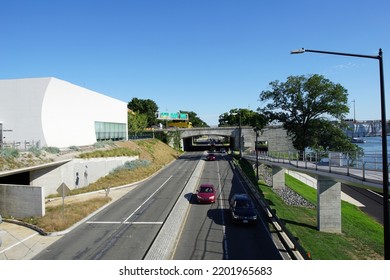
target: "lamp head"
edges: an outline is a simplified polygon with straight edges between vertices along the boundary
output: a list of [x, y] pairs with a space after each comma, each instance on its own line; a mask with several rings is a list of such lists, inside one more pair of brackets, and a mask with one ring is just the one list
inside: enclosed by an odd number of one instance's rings
[[293, 50], [289, 53], [292, 54], [300, 54], [305, 52], [305, 50], [306, 49], [302, 48], [297, 50]]

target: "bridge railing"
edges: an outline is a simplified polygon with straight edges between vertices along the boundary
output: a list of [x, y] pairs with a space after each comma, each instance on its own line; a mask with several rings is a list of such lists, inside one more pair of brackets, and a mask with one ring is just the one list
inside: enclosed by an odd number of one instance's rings
[[[262, 160], [292, 165], [298, 168], [311, 169], [318, 170], [331, 173], [335, 173], [357, 178], [366, 181], [381, 182], [383, 178], [382, 169], [382, 153], [364, 153], [338, 152], [326, 152], [322, 153], [312, 152], [286, 151], [282, 151], [280, 152], [258, 152], [258, 158]], [[257, 155], [253, 150], [248, 156], [254, 157]]]

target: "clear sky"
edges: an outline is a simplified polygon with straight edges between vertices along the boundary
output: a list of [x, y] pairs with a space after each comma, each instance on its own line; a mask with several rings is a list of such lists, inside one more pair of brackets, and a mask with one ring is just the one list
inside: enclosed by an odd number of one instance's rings
[[383, 49], [387, 112], [390, 120], [390, 2], [386, 0], [331, 0], [327, 1], [251, 0], [0, 0], [0, 79], [43, 77], [55, 77], [129, 103], [134, 98], [155, 100], [161, 112], [193, 111], [209, 125], [218, 125], [218, 116], [235, 108], [248, 108], [254, 111], [263, 105], [258, 101], [260, 92], [269, 88], [269, 83], [274, 80], [285, 81], [289, 75], [321, 74], [335, 83], [339, 83], [347, 89], [351, 111], [349, 117], [353, 117], [353, 103], [357, 120], [380, 119], [379, 60], [309, 53], [291, 56], [290, 50], [301, 48], [371, 55], [378, 55], [379, 47]]

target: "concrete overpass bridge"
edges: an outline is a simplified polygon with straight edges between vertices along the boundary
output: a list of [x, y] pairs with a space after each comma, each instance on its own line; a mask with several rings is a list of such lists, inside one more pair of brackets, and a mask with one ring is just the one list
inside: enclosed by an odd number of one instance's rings
[[[219, 137], [227, 139], [228, 147], [230, 149], [243, 151], [241, 152], [244, 153], [255, 150], [256, 133], [251, 126], [234, 126], [232, 127], [217, 127], [195, 128], [181, 128], [166, 130], [172, 133], [176, 133], [180, 136], [181, 146], [184, 151], [189, 151], [198, 149], [194, 140], [195, 139], [204, 136], [217, 139]], [[292, 150], [293, 148], [291, 138], [287, 136], [286, 132], [280, 124], [275, 126], [268, 126], [266, 127], [258, 133], [257, 140], [262, 142], [267, 143], [268, 151]], [[207, 145], [203, 145], [201, 149], [207, 150]]]

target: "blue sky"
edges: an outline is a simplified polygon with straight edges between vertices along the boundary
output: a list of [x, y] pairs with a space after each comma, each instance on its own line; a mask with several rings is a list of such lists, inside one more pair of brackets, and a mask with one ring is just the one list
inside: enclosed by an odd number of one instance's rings
[[118, 99], [127, 102], [134, 98], [155, 100], [161, 112], [193, 111], [209, 125], [218, 125], [218, 116], [235, 108], [248, 108], [254, 111], [263, 105], [258, 101], [261, 91], [269, 89], [269, 83], [274, 80], [285, 81], [289, 75], [321, 74], [335, 83], [339, 83], [348, 90], [351, 112], [348, 117], [353, 117], [353, 100], [355, 100], [355, 113], [358, 120], [380, 119], [380, 97], [378, 60], [309, 53], [291, 56], [290, 51], [299, 48], [371, 55], [377, 55], [379, 48], [383, 49], [387, 112], [390, 120], [390, 2], [385, 0], [278, 1], [274, 0], [62, 0], [0, 0], [0, 79], [43, 77], [55, 77]]

